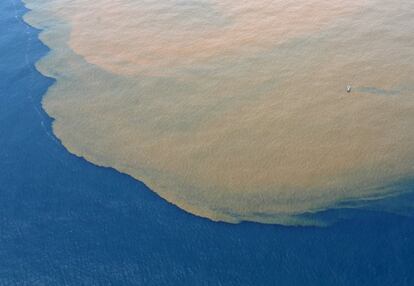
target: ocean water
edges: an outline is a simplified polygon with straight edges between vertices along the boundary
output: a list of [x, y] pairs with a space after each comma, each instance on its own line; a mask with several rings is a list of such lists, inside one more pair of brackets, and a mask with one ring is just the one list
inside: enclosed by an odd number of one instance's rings
[[[27, 0], [27, 6], [33, 10], [24, 17], [27, 22], [43, 30], [39, 37], [52, 51], [36, 64], [40, 72], [57, 80], [42, 100], [44, 109], [54, 120], [53, 131], [69, 151], [99, 166], [112, 167], [141, 181], [166, 200], [193, 214], [217, 221], [233, 222], [248, 221], [289, 224], [316, 224], [311, 220], [304, 220], [302, 214], [328, 209], [347, 202], [366, 201], [399, 194], [400, 190], [391, 186], [413, 178], [414, 110], [414, 1], [400, 0], [398, 4], [385, 0], [344, 1], [340, 0], [284, 1], [280, 0], [206, 1], [56, 0]], [[354, 86], [351, 93], [345, 92], [348, 84]]]
[[17, 0], [0, 1], [0, 280], [1, 285], [252, 285], [414, 285], [414, 223], [412, 206], [414, 182], [405, 179], [391, 186], [401, 191], [403, 195], [380, 200], [363, 208], [343, 208], [321, 212], [316, 215], [333, 223], [326, 227], [299, 227], [250, 223], [231, 224], [214, 222], [191, 215], [168, 203], [136, 180], [111, 168], [98, 167], [77, 156], [71, 155], [53, 134], [51, 126], [52, 120], [42, 109], [41, 101], [46, 91], [54, 84], [54, 80], [41, 75], [33, 65], [51, 51], [38, 40], [40, 31], [27, 25], [21, 18], [28, 10]]

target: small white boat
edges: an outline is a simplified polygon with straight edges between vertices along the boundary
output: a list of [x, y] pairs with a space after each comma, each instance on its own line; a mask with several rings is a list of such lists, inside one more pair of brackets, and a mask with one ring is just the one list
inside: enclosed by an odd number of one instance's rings
[[352, 86], [351, 85], [347, 85], [346, 91], [349, 93], [351, 92], [352, 88]]

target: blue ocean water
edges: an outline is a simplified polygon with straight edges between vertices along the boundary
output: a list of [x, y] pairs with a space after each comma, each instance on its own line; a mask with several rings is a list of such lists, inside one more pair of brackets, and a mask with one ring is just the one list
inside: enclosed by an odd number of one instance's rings
[[[112, 169], [97, 167], [82, 159], [68, 153], [51, 132], [51, 120], [41, 109], [41, 98], [54, 81], [36, 72], [34, 63], [49, 51], [38, 39], [39, 31], [26, 25], [21, 18], [27, 11], [18, 0], [5, 0], [0, 2], [0, 251], [0, 285], [404, 285], [414, 285], [414, 218], [407, 213], [400, 215], [371, 210], [345, 209], [325, 212], [318, 215], [328, 221], [343, 218], [327, 227], [292, 227], [246, 223], [234, 225], [214, 222], [188, 214], [169, 204], [135, 180]], [[393, 199], [395, 204], [414, 200], [413, 193]], [[414, 186], [413, 182], [402, 182], [400, 188], [408, 190]]]

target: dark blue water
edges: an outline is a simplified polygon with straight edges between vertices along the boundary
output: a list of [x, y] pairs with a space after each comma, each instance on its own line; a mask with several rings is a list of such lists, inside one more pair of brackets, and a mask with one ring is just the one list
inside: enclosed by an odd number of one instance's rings
[[[319, 215], [326, 219], [344, 217], [329, 227], [288, 227], [245, 223], [234, 225], [213, 222], [187, 214], [161, 199], [142, 184], [112, 169], [100, 168], [68, 153], [51, 133], [51, 121], [41, 108], [41, 98], [53, 81], [39, 74], [33, 64], [49, 51], [38, 39], [38, 30], [28, 27], [20, 18], [27, 11], [20, 2], [13, 4], [13, 0], [1, 0], [0, 5], [0, 231], [0, 285], [243, 285], [414, 285], [414, 220], [412, 216], [395, 215], [372, 210], [355, 210], [329, 211]], [[413, 183], [407, 182], [401, 188], [412, 189]], [[409, 194], [401, 199], [412, 201], [414, 196]]]

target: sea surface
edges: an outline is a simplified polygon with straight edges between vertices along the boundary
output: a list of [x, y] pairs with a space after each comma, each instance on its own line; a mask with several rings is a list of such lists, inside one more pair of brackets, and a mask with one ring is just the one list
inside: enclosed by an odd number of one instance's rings
[[[52, 131], [52, 119], [44, 112], [41, 101], [47, 91], [56, 81], [39, 73], [34, 64], [51, 52], [38, 38], [40, 31], [26, 24], [22, 18], [28, 11], [19, 0], [0, 0], [0, 251], [0, 285], [256, 285], [414, 285], [414, 224], [412, 204], [414, 182], [408, 178], [394, 183], [392, 188], [402, 194], [355, 207], [345, 206], [312, 214], [329, 223], [325, 227], [268, 225], [249, 222], [234, 224], [216, 222], [192, 215], [167, 202], [138, 181], [111, 168], [98, 167], [81, 158], [69, 153]], [[365, 93], [385, 93], [369, 87]]]

